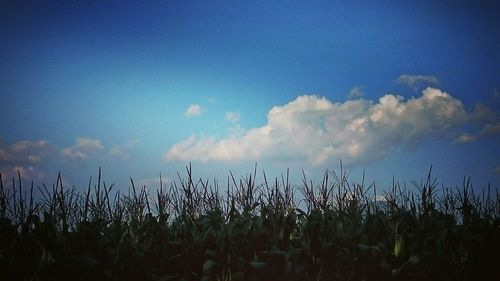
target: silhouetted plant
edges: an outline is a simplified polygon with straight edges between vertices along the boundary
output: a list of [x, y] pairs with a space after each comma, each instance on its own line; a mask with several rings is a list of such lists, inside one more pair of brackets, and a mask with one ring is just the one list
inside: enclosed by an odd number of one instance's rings
[[[186, 168], [186, 176], [166, 185], [160, 179], [158, 187], [137, 186], [131, 178], [129, 192], [125, 194], [103, 181], [100, 168], [95, 184], [90, 180], [87, 188], [80, 193], [75, 187], [65, 187], [61, 174], [50, 188], [44, 184], [37, 187], [40, 195], [36, 196], [33, 182], [28, 189], [23, 187], [20, 173], [8, 187], [0, 174], [0, 280], [285, 280], [447, 280], [494, 279], [500, 272], [493, 255], [500, 252], [500, 198], [497, 190], [489, 187], [478, 196], [466, 178], [460, 188], [439, 187], [429, 172], [425, 180], [412, 182], [413, 187], [394, 182], [382, 201], [374, 184], [366, 185], [363, 178], [360, 182], [349, 182], [349, 172], [341, 166], [340, 172], [326, 171], [321, 182], [316, 184], [304, 177], [300, 186], [289, 183], [289, 173], [270, 181], [264, 172], [262, 184], [257, 184], [257, 167], [246, 177], [236, 178], [231, 172], [224, 190], [217, 181], [195, 180], [190, 166]], [[297, 201], [297, 191], [304, 197]]]

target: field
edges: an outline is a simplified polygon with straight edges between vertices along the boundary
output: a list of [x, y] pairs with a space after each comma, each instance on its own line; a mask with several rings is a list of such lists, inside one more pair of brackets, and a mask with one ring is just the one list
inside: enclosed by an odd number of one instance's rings
[[80, 192], [74, 187], [65, 186], [61, 174], [52, 186], [26, 184], [20, 175], [13, 179], [0, 179], [0, 280], [302, 280], [492, 280], [499, 276], [498, 257], [500, 250], [500, 198], [496, 187], [487, 186], [477, 195], [465, 178], [462, 186], [450, 188], [438, 185], [429, 173], [423, 181], [406, 184], [394, 183], [388, 192], [378, 193], [376, 185], [350, 181], [345, 170], [325, 172], [322, 182], [313, 183], [304, 176], [300, 184], [289, 183], [288, 172], [281, 177], [270, 180], [262, 173], [262, 182], [256, 183], [257, 171], [243, 177], [229, 176], [226, 183], [193, 178], [190, 166], [185, 173], [168, 185], [160, 181], [156, 187], [136, 186], [131, 178], [129, 191], [125, 193], [101, 180], [100, 169], [97, 179], [91, 179], [85, 191]]

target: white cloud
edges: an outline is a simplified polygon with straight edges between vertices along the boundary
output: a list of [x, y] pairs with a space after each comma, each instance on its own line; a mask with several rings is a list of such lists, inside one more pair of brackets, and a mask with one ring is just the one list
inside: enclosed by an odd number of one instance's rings
[[395, 148], [411, 146], [430, 134], [448, 134], [452, 129], [467, 122], [468, 115], [461, 101], [438, 89], [426, 88], [420, 97], [407, 100], [395, 95], [385, 95], [376, 102], [367, 100], [349, 100], [342, 103], [334, 103], [324, 97], [312, 96], [300, 96], [293, 101], [283, 106], [274, 106], [267, 115], [267, 124], [261, 127], [248, 130], [240, 136], [231, 136], [221, 139], [193, 136], [174, 145], [165, 153], [164, 158], [168, 160], [232, 161], [243, 160], [260, 160], [264, 158], [277, 162], [304, 161], [316, 165], [341, 158], [347, 163], [357, 163], [380, 158]]
[[227, 111], [225, 115], [225, 119], [230, 122], [233, 123], [235, 123], [239, 121], [240, 119], [240, 114], [237, 112]]
[[401, 84], [403, 84], [415, 90], [417, 90], [418, 86], [423, 85], [437, 85], [440, 83], [438, 78], [436, 76], [430, 75], [412, 75], [406, 74], [398, 77], [397, 82]]
[[189, 117], [193, 117], [200, 116], [202, 112], [201, 106], [197, 104], [191, 104], [184, 113], [184, 116]]
[[363, 87], [364, 86], [356, 86], [352, 88], [351, 89], [348, 96], [349, 99], [356, 99], [360, 98], [364, 96]]
[[100, 141], [101, 140], [84, 137], [79, 137], [75, 140], [76, 144], [70, 147], [66, 147], [61, 150], [61, 156], [66, 159], [86, 159], [89, 155], [93, 155], [98, 151], [104, 148]]

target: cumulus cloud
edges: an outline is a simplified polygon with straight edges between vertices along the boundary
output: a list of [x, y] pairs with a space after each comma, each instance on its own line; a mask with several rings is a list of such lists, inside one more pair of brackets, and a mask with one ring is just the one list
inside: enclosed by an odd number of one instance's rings
[[438, 89], [428, 87], [424, 90], [422, 96], [408, 100], [396, 95], [386, 95], [375, 101], [361, 99], [335, 103], [323, 97], [315, 96], [300, 96], [286, 105], [272, 107], [267, 116], [267, 122], [264, 126], [248, 130], [240, 136], [231, 136], [222, 139], [192, 136], [172, 146], [163, 156], [167, 160], [233, 161], [242, 160], [260, 160], [265, 158], [279, 162], [304, 161], [316, 165], [341, 158], [348, 163], [356, 163], [378, 159], [396, 148], [411, 147], [428, 135], [451, 133], [451, 129], [466, 123], [469, 117], [461, 101]]
[[33, 141], [27, 140], [21, 140], [23, 141], [18, 141], [11, 145], [6, 145], [0, 141], [0, 162], [13, 162], [34, 163], [38, 162], [52, 153], [53, 149], [46, 140]]
[[240, 114], [236, 112], [228, 111], [227, 111], [225, 115], [225, 119], [230, 122], [233, 123], [235, 123], [239, 121], [240, 119]]
[[417, 90], [418, 86], [423, 85], [437, 85], [439, 84], [439, 80], [436, 76], [430, 75], [413, 75], [405, 74], [400, 76], [399, 76], [397, 80], [398, 83], [403, 84], [415, 90]]
[[197, 104], [191, 104], [184, 113], [184, 116], [189, 117], [193, 117], [200, 116], [202, 112], [201, 106]]
[[23, 141], [18, 141], [10, 145], [8, 145], [0, 141], [0, 172], [4, 178], [10, 178], [16, 175], [19, 170], [21, 176], [29, 178], [42, 177], [44, 173], [38, 168], [41, 163], [53, 155], [54, 149], [46, 140], [30, 141], [32, 140], [21, 140]]
[[364, 86], [356, 86], [352, 88], [351, 89], [348, 96], [349, 99], [356, 99], [360, 98], [364, 96], [363, 87]]
[[85, 137], [77, 137], [74, 145], [70, 147], [66, 147], [61, 150], [61, 156], [65, 159], [78, 159], [82, 160], [88, 158], [89, 156], [94, 154], [100, 150], [104, 148], [100, 141], [101, 140]]

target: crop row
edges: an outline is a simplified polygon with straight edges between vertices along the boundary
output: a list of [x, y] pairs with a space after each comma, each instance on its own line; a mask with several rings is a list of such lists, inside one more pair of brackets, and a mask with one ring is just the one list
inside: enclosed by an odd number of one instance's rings
[[101, 170], [94, 184], [92, 178], [84, 191], [65, 186], [60, 175], [52, 186], [23, 186], [20, 174], [8, 184], [0, 177], [0, 280], [292, 280], [472, 280], [491, 280], [500, 275], [500, 269], [496, 264], [500, 250], [500, 198], [497, 191], [489, 186], [477, 195], [467, 180], [460, 187], [448, 188], [437, 185], [430, 172], [425, 180], [411, 183], [411, 187], [396, 183], [385, 193], [378, 194], [375, 184], [350, 182], [346, 171], [341, 168], [339, 173], [326, 171], [321, 182], [316, 184], [303, 177], [302, 184], [292, 185], [288, 179], [288, 173], [269, 182], [264, 172], [263, 182], [256, 184], [256, 170], [246, 177], [236, 178], [231, 173], [223, 187], [217, 181], [195, 180], [188, 166], [185, 175], [165, 185], [160, 178], [159, 187], [135, 186], [133, 179], [127, 193], [121, 192], [101, 179]]

